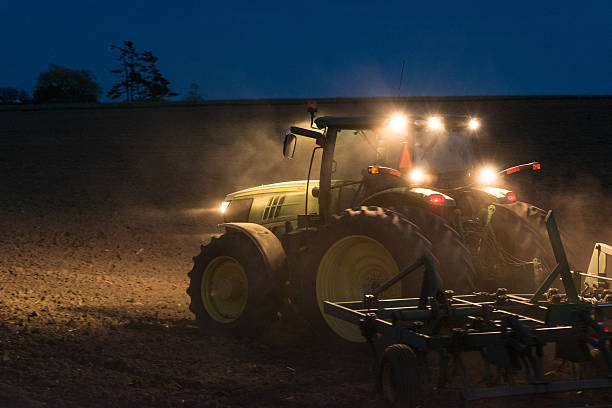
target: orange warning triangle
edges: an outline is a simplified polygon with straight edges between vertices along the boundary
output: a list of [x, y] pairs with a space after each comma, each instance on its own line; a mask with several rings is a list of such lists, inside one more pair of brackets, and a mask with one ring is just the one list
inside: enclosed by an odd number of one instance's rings
[[412, 164], [410, 154], [407, 143], [403, 143], [403, 149], [399, 165], [400, 170], [403, 169], [408, 169], [412, 167]]

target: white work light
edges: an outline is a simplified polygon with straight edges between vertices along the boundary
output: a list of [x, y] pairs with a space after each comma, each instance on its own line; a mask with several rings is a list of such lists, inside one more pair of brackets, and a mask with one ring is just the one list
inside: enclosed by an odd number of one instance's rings
[[497, 179], [498, 175], [496, 170], [494, 168], [490, 167], [485, 167], [481, 169], [480, 169], [477, 174], [478, 182], [479, 183], [483, 185], [488, 185], [494, 183]]
[[429, 130], [435, 130], [433, 131], [442, 130], [443, 128], [443, 123], [441, 118], [436, 116], [428, 118], [428, 122], [427, 122]]
[[410, 181], [415, 184], [421, 183], [425, 181], [426, 175], [421, 169], [415, 168], [417, 169], [413, 169], [410, 173]]
[[405, 115], [401, 114], [397, 114], [393, 115], [390, 119], [387, 126], [389, 131], [396, 132], [400, 132], [405, 130], [407, 121]]

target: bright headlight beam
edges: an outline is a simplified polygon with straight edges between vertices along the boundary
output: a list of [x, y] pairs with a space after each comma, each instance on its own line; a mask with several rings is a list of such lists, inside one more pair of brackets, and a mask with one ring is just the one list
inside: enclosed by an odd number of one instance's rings
[[429, 118], [427, 123], [430, 130], [441, 130], [443, 127], [443, 123], [441, 118], [436, 116], [434, 116]]
[[222, 214], [224, 214], [226, 210], [230, 203], [231, 202], [223, 201], [220, 206], [219, 209]]
[[494, 183], [496, 180], [498, 175], [496, 170], [494, 168], [490, 167], [486, 167], [481, 169], [478, 173], [478, 181], [480, 184], [484, 184], [486, 185]]
[[391, 117], [387, 126], [390, 131], [396, 132], [400, 132], [405, 130], [407, 121], [405, 115], [401, 114], [396, 114]]
[[410, 173], [410, 181], [414, 183], [420, 183], [424, 181], [426, 177], [426, 174], [420, 169], [413, 169]]
[[470, 129], [471, 130], [475, 130], [479, 128], [480, 126], [480, 122], [476, 119], [472, 118], [471, 120], [470, 118], [468, 125]]

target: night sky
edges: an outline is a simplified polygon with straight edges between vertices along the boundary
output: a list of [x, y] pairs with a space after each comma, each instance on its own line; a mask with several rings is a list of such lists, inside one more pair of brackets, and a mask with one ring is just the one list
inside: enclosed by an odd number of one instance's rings
[[114, 65], [116, 56], [108, 47], [131, 39], [139, 51], [151, 50], [159, 59], [158, 66], [171, 82], [171, 88], [180, 94], [177, 101], [185, 97], [192, 82], [199, 83], [204, 99], [364, 96], [397, 96], [402, 60], [406, 61], [401, 95], [564, 94], [612, 94], [612, 1], [430, 1], [304, 2], [157, 1], [2, 1], [0, 87], [12, 86], [32, 92], [38, 74], [52, 63], [70, 68], [92, 70], [106, 92], [118, 79], [108, 72]]

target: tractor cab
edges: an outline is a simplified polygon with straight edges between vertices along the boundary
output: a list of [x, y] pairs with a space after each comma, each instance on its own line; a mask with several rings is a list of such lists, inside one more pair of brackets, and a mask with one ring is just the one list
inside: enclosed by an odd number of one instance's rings
[[417, 206], [454, 207], [453, 198], [431, 187], [436, 186], [447, 189], [467, 184], [472, 168], [472, 141], [479, 127], [479, 120], [466, 116], [451, 115], [426, 117], [397, 114], [389, 117], [320, 117], [313, 121], [313, 129], [290, 127], [285, 137], [284, 156], [291, 158], [295, 149], [296, 135], [316, 139], [316, 150], [322, 150], [322, 160], [318, 190], [320, 216], [324, 219], [347, 208], [366, 203], [372, 198], [385, 192], [389, 195], [409, 197]]

